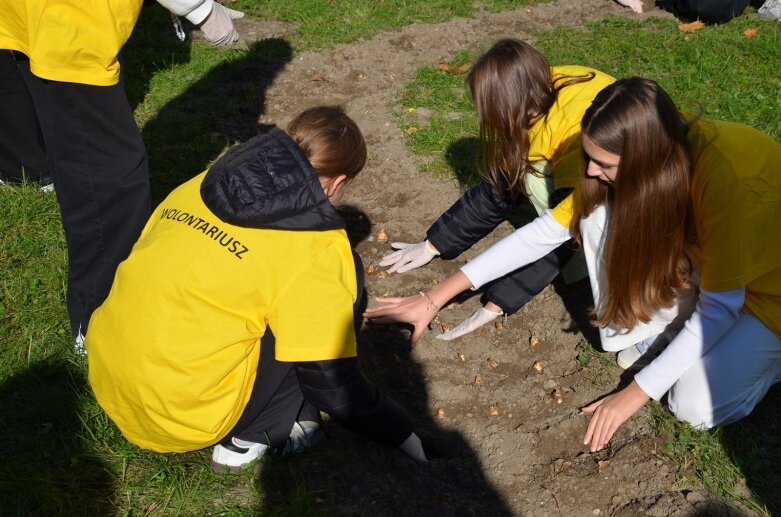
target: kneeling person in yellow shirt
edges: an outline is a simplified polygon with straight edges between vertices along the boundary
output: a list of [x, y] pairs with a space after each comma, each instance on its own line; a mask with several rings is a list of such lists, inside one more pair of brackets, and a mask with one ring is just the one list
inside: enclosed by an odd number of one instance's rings
[[349, 182], [365, 166], [366, 146], [359, 129], [338, 107], [316, 107], [299, 114], [284, 131], [275, 128], [232, 149], [205, 172], [177, 188], [156, 209], [127, 260], [120, 264], [109, 296], [92, 317], [86, 339], [90, 381], [99, 403], [131, 443], [160, 452], [189, 451], [215, 445], [211, 464], [215, 469], [236, 471], [272, 449], [284, 450], [311, 444], [319, 435], [319, 409], [354, 431], [424, 461], [426, 457], [407, 410], [385, 396], [363, 376], [356, 355], [356, 330], [364, 302], [362, 268], [347, 239], [344, 221], [334, 209]]

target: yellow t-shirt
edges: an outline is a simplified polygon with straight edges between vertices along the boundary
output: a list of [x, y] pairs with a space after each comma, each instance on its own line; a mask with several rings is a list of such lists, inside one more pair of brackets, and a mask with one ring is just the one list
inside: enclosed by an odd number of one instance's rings
[[[714, 292], [745, 288], [746, 292], [745, 309], [755, 315], [777, 335], [781, 338], [781, 168], [781, 146], [759, 131], [741, 124], [701, 119], [693, 124], [688, 135], [693, 170], [690, 196], [698, 242], [689, 247], [701, 266], [701, 288]], [[573, 213], [573, 198], [569, 196], [552, 210], [552, 216], [563, 226], [569, 226]]]
[[580, 157], [581, 153], [580, 135], [582, 118], [586, 110], [591, 104], [594, 98], [602, 89], [615, 81], [612, 77], [599, 71], [581, 66], [568, 65], [552, 67], [551, 72], [554, 82], [557, 78], [586, 76], [593, 73], [594, 77], [588, 81], [573, 84], [560, 90], [556, 101], [546, 116], [539, 119], [529, 130], [530, 147], [528, 155], [529, 162], [548, 161], [553, 163], [554, 181], [555, 188], [570, 187], [576, 186], [582, 173]]
[[98, 401], [130, 442], [159, 452], [196, 450], [218, 442], [233, 428], [246, 406], [255, 379], [260, 352], [260, 339], [268, 326], [276, 337], [276, 359], [286, 362], [324, 360], [356, 356], [353, 310], [357, 289], [352, 252], [344, 230], [310, 231], [289, 231], [243, 228], [222, 222], [208, 210], [199, 196], [203, 173], [173, 191], [154, 212], [127, 260], [120, 264], [108, 299], [93, 314], [86, 339], [90, 381]]
[[745, 309], [761, 320], [777, 335], [781, 338], [781, 168], [781, 146], [759, 131], [741, 124], [719, 121], [701, 120], [694, 123], [689, 132], [689, 139], [693, 169], [691, 199], [698, 241], [691, 249], [702, 267], [702, 288], [712, 291], [722, 291], [740, 288], [746, 288]]
[[10, 0], [3, 3], [2, 15], [0, 19], [0, 49], [10, 49], [20, 51], [29, 57], [32, 73], [41, 78], [58, 81], [103, 86], [117, 84], [119, 77], [118, 53], [129, 37], [136, 22], [142, 5], [142, 0]]

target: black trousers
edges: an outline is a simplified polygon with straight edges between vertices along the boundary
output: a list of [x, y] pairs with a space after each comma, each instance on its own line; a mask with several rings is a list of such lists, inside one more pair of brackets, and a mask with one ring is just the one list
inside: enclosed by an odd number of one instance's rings
[[0, 50], [0, 179], [5, 182], [20, 182], [23, 178], [32, 181], [39, 181], [42, 176], [48, 176], [43, 140], [34, 105], [29, 91], [21, 79], [13, 53], [9, 50]]
[[551, 283], [559, 273], [561, 269], [575, 254], [575, 241], [568, 241], [544, 257], [493, 281], [486, 286], [481, 300], [484, 305], [489, 301], [499, 306], [505, 314], [510, 315], [515, 313]]
[[96, 86], [45, 80], [37, 77], [30, 72], [29, 62], [23, 57], [17, 61], [15, 82], [25, 86], [31, 97], [43, 139], [47, 165], [53, 180], [62, 218], [68, 253], [68, 279], [67, 306], [73, 335], [85, 334], [90, 316], [108, 294], [118, 264], [127, 257], [151, 212], [147, 153], [122, 86]]
[[[261, 341], [261, 354], [255, 381], [249, 401], [236, 425], [225, 438], [236, 437], [243, 440], [270, 445], [278, 448], [284, 445], [296, 420], [313, 420], [317, 418], [318, 410], [304, 399], [294, 368], [294, 363], [276, 361], [275, 356], [275, 337], [268, 327]], [[357, 254], [353, 252], [356, 271], [358, 294], [354, 309], [355, 329], [357, 333], [362, 321], [362, 314], [366, 307], [365, 284], [362, 261]]]

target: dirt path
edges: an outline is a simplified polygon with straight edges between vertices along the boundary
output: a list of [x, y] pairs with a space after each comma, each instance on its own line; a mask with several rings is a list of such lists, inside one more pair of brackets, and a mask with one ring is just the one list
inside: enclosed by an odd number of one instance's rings
[[[679, 467], [658, 455], [664, 440], [654, 436], [646, 411], [623, 427], [607, 452], [588, 454], [581, 442], [586, 423], [577, 408], [616, 387], [621, 372], [614, 365], [581, 367], [576, 359], [584, 338], [567, 311], [589, 299], [586, 285], [580, 285], [547, 289], [523, 310], [508, 319], [503, 328], [491, 327], [450, 343], [436, 341], [430, 331], [412, 352], [406, 344], [407, 333], [397, 328], [366, 328], [361, 337], [362, 359], [372, 379], [415, 412], [417, 423], [441, 441], [448, 457], [422, 465], [357, 438], [334, 425], [328, 426], [332, 438], [315, 453], [292, 459], [292, 470], [275, 463], [259, 477], [270, 495], [266, 504], [273, 508], [275, 498], [293, 497], [294, 472], [303, 472], [326, 514], [372, 515], [722, 515], [730, 512], [702, 491], [674, 485]], [[419, 66], [451, 58], [462, 48], [483, 48], [503, 35], [532, 40], [534, 32], [562, 24], [576, 26], [608, 14], [640, 18], [608, 0], [561, 0], [555, 3], [431, 25], [414, 25], [364, 41], [322, 52], [302, 52], [279, 74], [267, 92], [263, 121], [282, 125], [302, 109], [318, 103], [341, 103], [362, 128], [370, 147], [370, 163], [348, 192], [346, 202], [354, 207], [351, 221], [362, 240], [357, 246], [369, 271], [390, 248], [374, 238], [380, 227], [394, 240], [418, 242], [427, 228], [460, 194], [455, 182], [437, 179], [420, 172], [393, 118], [405, 108], [393, 102]], [[366, 282], [371, 295], [415, 293], [452, 272], [464, 261], [511, 229], [505, 225], [464, 257], [450, 262], [436, 260], [427, 267], [402, 275], [369, 274]], [[441, 321], [454, 325], [473, 312], [480, 302], [473, 296], [442, 312]], [[254, 32], [259, 37], [284, 36], [285, 27], [260, 24], [243, 26], [245, 36]], [[537, 347], [528, 346], [531, 334], [542, 339]], [[545, 366], [541, 373], [531, 367], [537, 360]], [[665, 16], [647, 4], [650, 16]], [[562, 396], [560, 404], [550, 395], [557, 389]], [[326, 80], [309, 80], [317, 73]]]

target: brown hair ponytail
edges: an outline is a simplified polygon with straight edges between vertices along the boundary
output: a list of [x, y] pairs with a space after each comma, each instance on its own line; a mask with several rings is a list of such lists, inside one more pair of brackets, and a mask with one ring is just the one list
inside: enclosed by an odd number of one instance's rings
[[595, 75], [556, 78], [555, 85], [551, 78], [551, 68], [547, 59], [529, 44], [516, 39], [504, 39], [497, 42], [475, 62], [466, 79], [476, 108], [480, 128], [479, 132], [478, 166], [481, 176], [508, 200], [528, 195], [524, 186], [525, 175], [533, 172], [529, 166], [528, 155], [530, 146], [528, 130], [540, 117], [545, 117], [555, 102], [559, 90], [571, 84], [591, 80]]
[[580, 220], [592, 212], [598, 204], [610, 203], [611, 207], [608, 234], [604, 251], [609, 285], [604, 300], [595, 301], [603, 307], [596, 324], [603, 326], [613, 323], [619, 328], [632, 329], [638, 321], [647, 322], [658, 308], [673, 306], [678, 291], [689, 287], [684, 274], [688, 269], [684, 248], [690, 219], [688, 215], [690, 176], [690, 162], [686, 141], [686, 126], [672, 100], [656, 82], [640, 78], [621, 79], [602, 90], [585, 113], [582, 123], [582, 133], [603, 149], [620, 157], [615, 181], [609, 186], [595, 178], [585, 177], [575, 203], [575, 214], [571, 227], [573, 234], [581, 241]]

